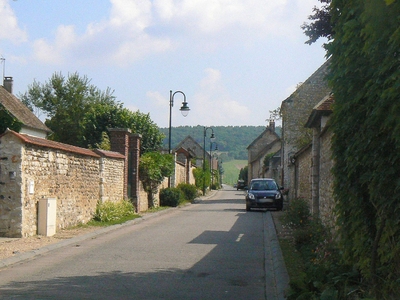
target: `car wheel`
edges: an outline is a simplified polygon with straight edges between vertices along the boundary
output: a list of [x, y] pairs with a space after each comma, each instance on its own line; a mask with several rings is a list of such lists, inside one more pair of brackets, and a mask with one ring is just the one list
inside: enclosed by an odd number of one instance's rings
[[278, 211], [282, 211], [283, 207], [283, 203], [280, 203], [277, 208]]
[[246, 211], [250, 211], [250, 206], [248, 205], [246, 205]]

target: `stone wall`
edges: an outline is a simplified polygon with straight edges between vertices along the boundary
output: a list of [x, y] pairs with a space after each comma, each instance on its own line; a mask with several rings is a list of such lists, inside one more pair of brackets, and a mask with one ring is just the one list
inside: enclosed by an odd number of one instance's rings
[[319, 194], [320, 216], [323, 222], [330, 227], [334, 227], [335, 220], [333, 212], [334, 207], [333, 188], [333, 179], [332, 168], [334, 164], [332, 157], [331, 146], [332, 133], [329, 129], [322, 131], [321, 136], [320, 168], [319, 173], [320, 171]]
[[124, 179], [124, 173], [120, 171], [124, 169], [124, 160], [120, 159], [113, 159], [105, 157], [101, 157], [100, 162], [100, 201], [119, 201], [124, 199], [124, 191], [121, 187], [121, 183], [123, 183]]
[[[11, 237], [25, 237], [37, 234], [38, 224], [38, 204], [41, 199], [56, 198], [57, 207], [56, 212], [56, 230], [86, 222], [92, 219], [97, 203], [101, 198], [102, 192], [104, 199], [115, 201], [121, 200], [123, 193], [123, 181], [121, 180], [124, 168], [123, 156], [115, 153], [113, 158], [99, 155], [92, 151], [46, 140], [24, 136], [14, 132], [2, 135], [0, 142], [1, 170], [0, 181], [4, 184], [0, 184], [0, 235]], [[59, 148], [52, 148], [37, 144], [41, 143], [55, 145]], [[60, 148], [68, 148], [78, 151], [65, 151]], [[15, 174], [12, 179], [10, 174]]]
[[312, 148], [309, 146], [303, 149], [295, 158], [295, 167], [294, 175], [295, 189], [294, 198], [303, 198], [309, 201], [310, 209], [312, 204], [311, 201], [311, 191], [312, 193], [311, 185], [312, 153]]
[[186, 169], [187, 171], [185, 164], [179, 163], [181, 162], [176, 161], [175, 166], [175, 187], [181, 183], [186, 183]]
[[[13, 136], [7, 136], [7, 138], [1, 140], [0, 145], [0, 228], [0, 236], [17, 237], [21, 237], [22, 223], [22, 192], [21, 188], [22, 184], [21, 171], [21, 166], [22, 146], [17, 138]], [[28, 202], [25, 205], [26, 209], [32, 208], [36, 213], [36, 203]], [[27, 188], [26, 183], [23, 188]], [[36, 230], [36, 225], [33, 229]]]

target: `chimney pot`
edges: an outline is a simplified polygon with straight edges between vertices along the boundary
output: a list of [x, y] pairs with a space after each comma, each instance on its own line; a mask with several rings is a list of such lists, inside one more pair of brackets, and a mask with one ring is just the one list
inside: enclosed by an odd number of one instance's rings
[[3, 86], [8, 92], [12, 94], [13, 92], [13, 77], [4, 77]]

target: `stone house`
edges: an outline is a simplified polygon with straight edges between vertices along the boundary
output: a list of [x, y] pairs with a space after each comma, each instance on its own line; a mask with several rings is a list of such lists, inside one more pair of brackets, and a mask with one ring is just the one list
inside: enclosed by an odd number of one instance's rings
[[[209, 152], [205, 151], [205, 150], [194, 138], [189, 135], [185, 139], [180, 142], [174, 150], [175, 151], [180, 148], [184, 149], [189, 152], [195, 162], [195, 166], [200, 167], [204, 166], [203, 165], [203, 157], [205, 152], [206, 161], [210, 162], [212, 158]], [[178, 161], [182, 161], [182, 155], [178, 155], [177, 159]]]
[[305, 146], [293, 155], [291, 160], [291, 164], [294, 171], [294, 180], [293, 189], [295, 198], [303, 198], [309, 201], [309, 206], [311, 210], [312, 214], [319, 216], [326, 225], [332, 227], [334, 223], [333, 212], [334, 207], [333, 190], [333, 176], [331, 172], [334, 162], [331, 156], [331, 145], [332, 133], [329, 127], [329, 119], [332, 113], [332, 107], [334, 100], [333, 95], [328, 95], [319, 102], [313, 109], [306, 122], [305, 127], [312, 129], [313, 137], [311, 143]]
[[271, 120], [268, 127], [247, 147], [248, 155], [248, 180], [256, 178], [274, 178], [277, 182], [281, 182], [280, 159], [281, 139], [275, 131], [275, 122]]
[[294, 173], [293, 176], [293, 186], [287, 187], [292, 189], [294, 199], [298, 198], [302, 198], [308, 200], [310, 208], [312, 207], [311, 199], [312, 197], [311, 175], [312, 167], [312, 144], [310, 143], [302, 148], [291, 157], [290, 163]]
[[329, 126], [329, 120], [333, 111], [332, 108], [334, 101], [333, 95], [328, 95], [317, 104], [313, 109], [305, 125], [307, 127], [313, 130], [312, 150], [311, 159], [312, 164], [311, 171], [311, 207], [313, 213], [319, 215], [325, 224], [332, 226], [335, 221], [332, 212], [334, 208], [333, 189], [333, 175], [331, 171], [334, 164], [332, 157], [331, 144], [332, 136], [333, 134]]
[[303, 83], [286, 99], [281, 103], [282, 125], [282, 142], [281, 155], [282, 177], [281, 185], [288, 189], [288, 200], [295, 198], [295, 170], [292, 163], [293, 157], [297, 151], [308, 145], [311, 140], [312, 135], [310, 129], [304, 127], [305, 123], [313, 108], [320, 100], [330, 93], [330, 89], [325, 78], [328, 72], [329, 59]]

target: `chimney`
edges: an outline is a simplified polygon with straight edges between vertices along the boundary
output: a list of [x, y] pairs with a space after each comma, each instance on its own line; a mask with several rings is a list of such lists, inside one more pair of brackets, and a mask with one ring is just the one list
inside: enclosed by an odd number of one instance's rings
[[275, 132], [275, 121], [272, 119], [271, 119], [269, 124], [269, 128], [274, 132]]
[[3, 84], [3, 86], [8, 92], [12, 94], [13, 92], [13, 77], [4, 77]]

